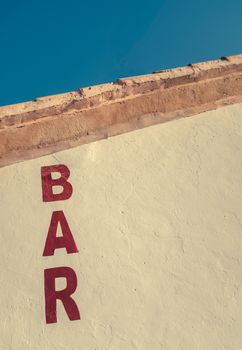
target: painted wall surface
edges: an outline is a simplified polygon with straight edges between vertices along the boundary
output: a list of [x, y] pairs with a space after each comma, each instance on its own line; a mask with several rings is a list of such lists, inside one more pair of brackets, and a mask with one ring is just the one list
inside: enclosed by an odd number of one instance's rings
[[[148, 350], [173, 349], [184, 350], [193, 349], [230, 350], [241, 349], [242, 337], [242, 103], [214, 111], [133, 132], [0, 169], [1, 228], [0, 263], [0, 349], [9, 350], [74, 350], [78, 349], [93, 350]], [[44, 270], [62, 266], [71, 267], [77, 275], [78, 285], [73, 297], [80, 311], [81, 320], [70, 321], [60, 301], [57, 307], [57, 323], [45, 324]], [[64, 163], [71, 170], [70, 180], [74, 192], [69, 200], [43, 203], [40, 172], [41, 167]], [[56, 249], [53, 256], [42, 256], [53, 211], [64, 212], [79, 252], [67, 255], [66, 249]], [[56, 285], [57, 290], [66, 289], [65, 279], [58, 279]], [[59, 226], [58, 235], [63, 235]]]

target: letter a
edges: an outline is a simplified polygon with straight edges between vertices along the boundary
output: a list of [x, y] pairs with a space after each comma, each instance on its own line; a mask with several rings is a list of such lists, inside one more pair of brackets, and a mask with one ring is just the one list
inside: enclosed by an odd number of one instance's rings
[[[78, 251], [78, 250], [72, 234], [66, 219], [63, 211], [54, 211], [52, 215], [47, 237], [43, 254], [43, 256], [49, 256], [54, 255], [55, 249], [62, 248], [66, 248], [67, 254], [79, 252]], [[57, 237], [57, 233], [58, 223], [60, 223], [63, 235], [61, 237]]]
[[[44, 271], [45, 297], [45, 309], [46, 323], [57, 323], [57, 299], [61, 300], [61, 301], [70, 320], [80, 320], [80, 314], [76, 302], [70, 297], [75, 291], [77, 287], [77, 278], [74, 270], [69, 267], [58, 267], [54, 268], [46, 269]], [[55, 285], [55, 278], [65, 278], [67, 285], [65, 289], [56, 292]]]
[[[47, 166], [41, 167], [41, 171], [42, 189], [43, 202], [47, 202], [65, 200], [69, 199], [71, 196], [73, 191], [72, 186], [67, 180], [68, 179], [70, 175], [70, 171], [67, 166], [63, 165], [54, 165], [50, 166]], [[56, 186], [61, 186], [64, 190], [60, 193], [54, 194], [53, 191], [53, 187]], [[52, 179], [51, 173], [60, 173], [60, 177], [56, 179]]]

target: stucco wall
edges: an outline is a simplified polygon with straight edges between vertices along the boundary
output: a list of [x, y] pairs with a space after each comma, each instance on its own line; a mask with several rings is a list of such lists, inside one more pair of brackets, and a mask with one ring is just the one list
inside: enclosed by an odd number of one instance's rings
[[[33, 160], [27, 161], [0, 169], [1, 222], [0, 327], [0, 350], [52, 350], [56, 349], [113, 350], [203, 349], [220, 350], [236, 350], [241, 348], [242, 340], [242, 170], [242, 104], [236, 104], [190, 118], [154, 126]], [[46, 325], [44, 301], [44, 269], [58, 266], [69, 266], [75, 270], [78, 280], [77, 290], [73, 296], [80, 310], [81, 320], [70, 322], [60, 302], [58, 306], [58, 322]], [[42, 198], [40, 167], [53, 164], [64, 164], [71, 170], [70, 181], [73, 187], [73, 196], [65, 201], [43, 203]], [[65, 249], [56, 249], [54, 256], [42, 257], [51, 217], [53, 210], [63, 210], [79, 250], [77, 254], [67, 254]], [[60, 282], [58, 288], [65, 288]]]

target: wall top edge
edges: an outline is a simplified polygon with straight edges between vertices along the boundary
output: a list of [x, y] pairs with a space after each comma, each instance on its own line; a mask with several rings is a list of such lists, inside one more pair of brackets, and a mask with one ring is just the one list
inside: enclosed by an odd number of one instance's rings
[[[0, 128], [5, 124], [4, 120], [14, 116], [18, 116], [22, 114], [40, 113], [39, 117], [43, 117], [48, 115], [48, 109], [51, 116], [53, 113], [53, 108], [60, 112], [72, 104], [72, 108], [76, 101], [82, 102], [83, 109], [92, 108], [105, 103], [111, 103], [116, 100], [122, 98], [126, 98], [141, 94], [147, 93], [156, 89], [164, 89], [180, 85], [208, 79], [215, 79], [226, 75], [230, 75], [237, 72], [242, 72], [242, 54], [239, 55], [227, 56], [216, 60], [190, 64], [188, 66], [180, 67], [158, 71], [150, 74], [117, 79], [115, 82], [97, 85], [81, 88], [79, 90], [65, 93], [37, 98], [31, 101], [15, 104], [0, 107]], [[19, 123], [19, 117], [11, 123]]]

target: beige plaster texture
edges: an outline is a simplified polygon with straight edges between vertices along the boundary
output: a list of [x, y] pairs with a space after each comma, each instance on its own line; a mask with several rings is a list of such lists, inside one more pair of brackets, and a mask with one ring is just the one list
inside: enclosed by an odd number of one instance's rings
[[[242, 132], [242, 104], [240, 103], [168, 123], [152, 126], [39, 158], [18, 163], [0, 169], [1, 236], [0, 255], [0, 350], [184, 350], [238, 350], [242, 348]], [[79, 286], [73, 296], [81, 312], [81, 320], [70, 322], [61, 303], [58, 303], [58, 322], [53, 324], [45, 324], [44, 295], [44, 269], [58, 266], [69, 266], [76, 271]], [[65, 164], [71, 170], [70, 181], [73, 186], [73, 196], [65, 201], [42, 203], [40, 167], [54, 164]], [[65, 249], [56, 249], [54, 256], [42, 257], [51, 216], [53, 210], [63, 210], [79, 250], [77, 254], [67, 254]], [[58, 288], [65, 288], [62, 280]]]

